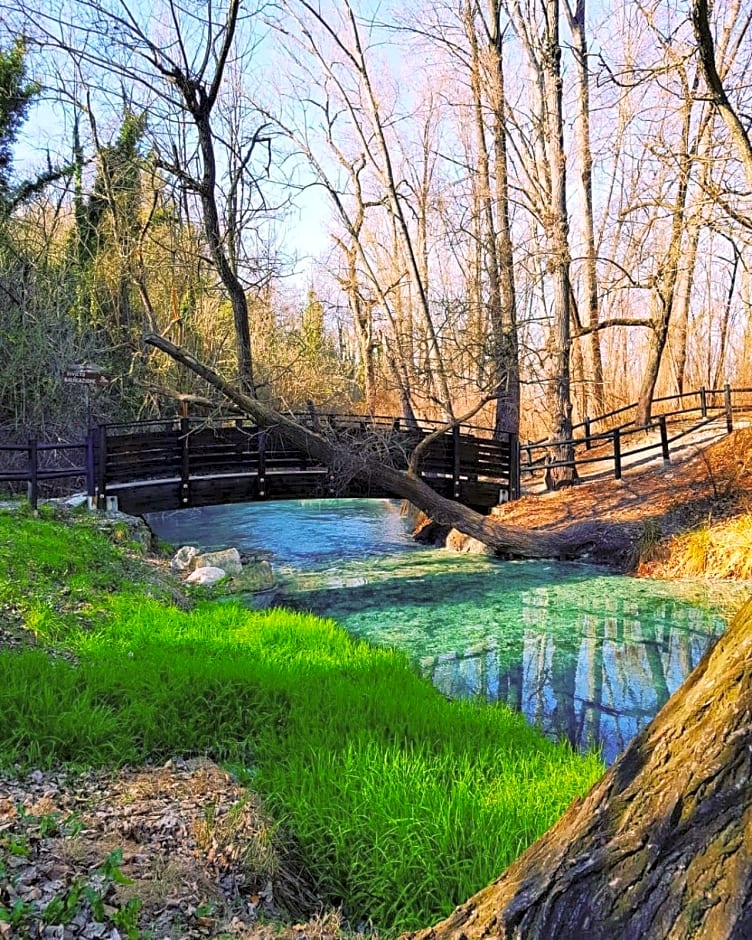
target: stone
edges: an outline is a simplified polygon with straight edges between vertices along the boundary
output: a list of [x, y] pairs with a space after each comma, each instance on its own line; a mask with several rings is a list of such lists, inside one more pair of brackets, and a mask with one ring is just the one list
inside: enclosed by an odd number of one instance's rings
[[217, 567], [223, 569], [228, 576], [234, 577], [240, 575], [243, 570], [240, 554], [236, 548], [230, 548], [211, 552], [207, 552], [195, 555], [192, 559], [189, 566], [192, 570], [203, 567]]
[[258, 560], [243, 567], [240, 573], [234, 576], [230, 586], [233, 593], [268, 591], [276, 587], [277, 582], [272, 567], [267, 560]]
[[179, 548], [173, 557], [170, 562], [170, 566], [173, 570], [184, 571], [189, 569], [193, 560], [198, 553], [198, 547], [186, 545]]
[[207, 586], [211, 586], [221, 581], [227, 577], [227, 573], [224, 569], [213, 566], [205, 566], [194, 569], [186, 579], [186, 583]]
[[486, 545], [481, 541], [466, 535], [453, 528], [446, 537], [445, 547], [449, 550], [459, 553], [490, 555], [494, 555], [493, 549]]

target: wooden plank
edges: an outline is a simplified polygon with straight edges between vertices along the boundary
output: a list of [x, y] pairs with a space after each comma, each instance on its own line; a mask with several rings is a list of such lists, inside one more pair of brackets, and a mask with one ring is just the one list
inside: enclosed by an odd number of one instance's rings
[[172, 432], [153, 434], [145, 433], [139, 434], [107, 437], [109, 453], [126, 453], [144, 448], [159, 449], [178, 449], [179, 434], [176, 430]]

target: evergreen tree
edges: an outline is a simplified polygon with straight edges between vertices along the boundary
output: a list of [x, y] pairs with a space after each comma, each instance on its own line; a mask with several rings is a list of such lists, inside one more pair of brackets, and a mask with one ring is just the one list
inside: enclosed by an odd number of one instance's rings
[[13, 147], [19, 131], [27, 116], [29, 106], [34, 98], [39, 94], [40, 86], [36, 83], [27, 81], [24, 40], [18, 37], [8, 50], [0, 50], [0, 207], [7, 208], [10, 200], [11, 187]]

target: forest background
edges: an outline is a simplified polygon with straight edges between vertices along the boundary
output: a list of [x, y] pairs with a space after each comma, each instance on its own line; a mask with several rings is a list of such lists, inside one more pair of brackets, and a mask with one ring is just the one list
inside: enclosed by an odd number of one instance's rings
[[[198, 377], [144, 343], [144, 335], [161, 334], [278, 410], [362, 411], [450, 421], [467, 414], [498, 430], [563, 441], [575, 421], [638, 400], [637, 422], [647, 421], [654, 395], [750, 383], [750, 173], [697, 49], [703, 21], [722, 92], [746, 134], [752, 90], [752, 13], [738, 0], [704, 3], [564, 0], [463, 0], [391, 4], [164, 0], [147, 5], [121, 0], [78, 0], [59, 3], [11, 3], [3, 15], [0, 51], [0, 436], [13, 441], [32, 433], [50, 441], [80, 438], [88, 424], [169, 415], [187, 406], [210, 414], [221, 406]], [[65, 373], [86, 362], [108, 379], [92, 389], [65, 382]]]

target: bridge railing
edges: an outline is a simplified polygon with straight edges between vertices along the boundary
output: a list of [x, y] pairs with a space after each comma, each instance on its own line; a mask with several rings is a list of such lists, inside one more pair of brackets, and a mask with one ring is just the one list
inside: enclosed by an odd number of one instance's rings
[[[11, 491], [26, 488], [30, 502], [35, 508], [44, 483], [54, 487], [55, 495], [85, 486], [88, 494], [103, 502], [110, 491], [117, 490], [117, 496], [130, 484], [157, 479], [173, 479], [179, 482], [178, 505], [189, 505], [209, 484], [199, 482], [208, 479], [231, 499], [238, 499], [238, 489], [225, 478], [256, 479], [246, 495], [252, 498], [311, 494], [312, 488], [327, 496], [341, 488], [336, 469], [326, 468], [306, 454], [289, 446], [278, 428], [261, 429], [249, 421], [228, 416], [212, 423], [202, 418], [174, 418], [149, 420], [132, 424], [108, 425], [92, 430], [83, 442], [41, 442], [36, 440], [0, 445], [0, 484], [7, 483]], [[424, 454], [422, 475], [448, 496], [478, 501], [484, 505], [517, 496], [516, 439], [493, 440], [491, 429], [465, 426], [440, 436]], [[350, 441], [354, 448], [371, 447], [378, 456], [400, 466], [406, 465], [407, 454], [437, 425], [424, 421], [410, 427], [403, 420], [392, 416], [335, 415], [303, 413], [294, 417], [321, 433]], [[353, 481], [348, 487], [356, 496], [375, 491]]]
[[[114, 494], [128, 511], [146, 511], [147, 502], [153, 508], [203, 505], [209, 502], [344, 495], [380, 497], [398, 495], [381, 490], [376, 482], [361, 478], [341, 479], [339, 468], [326, 466], [303, 450], [291, 446], [279, 427], [260, 428], [250, 421], [230, 418], [209, 422], [204, 419], [185, 418], [134, 425], [102, 426], [95, 444], [96, 494], [101, 501]], [[444, 495], [487, 509], [502, 499], [516, 498], [518, 491], [516, 438], [509, 436], [502, 440], [479, 436], [478, 429], [461, 427], [437, 436], [424, 453], [419, 470], [424, 479]], [[303, 415], [298, 420], [357, 449], [371, 449], [376, 457], [397, 467], [406, 468], [409, 452], [436, 427], [424, 421], [416, 430], [391, 417], [371, 418], [358, 415]]]
[[0, 483], [10, 484], [12, 490], [25, 487], [28, 500], [33, 509], [37, 508], [41, 488], [46, 484], [70, 481], [83, 481], [88, 493], [94, 493], [94, 438], [90, 433], [84, 442], [43, 442], [33, 437], [23, 444], [0, 444]]

